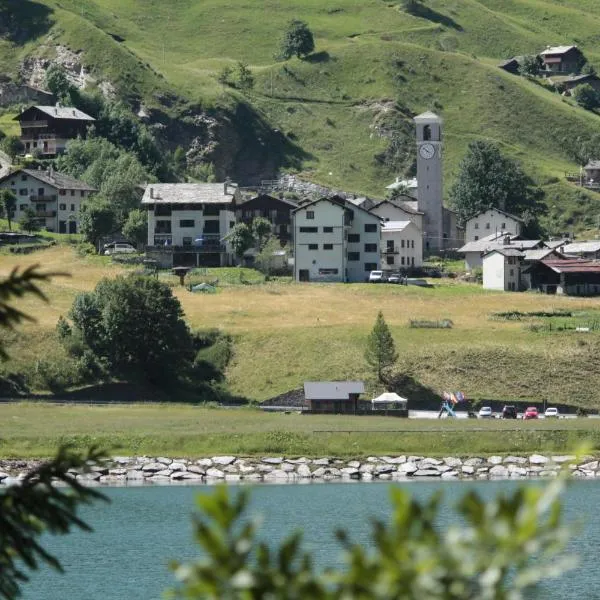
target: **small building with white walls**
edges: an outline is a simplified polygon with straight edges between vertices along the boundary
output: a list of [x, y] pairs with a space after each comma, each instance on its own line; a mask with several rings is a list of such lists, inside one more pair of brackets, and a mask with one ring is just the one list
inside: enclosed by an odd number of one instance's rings
[[381, 218], [339, 197], [335, 196], [330, 198], [323, 198], [298, 207], [293, 213], [294, 277], [296, 281], [339, 282], [362, 282], [368, 279], [370, 271], [380, 269]]
[[381, 242], [381, 266], [382, 270], [391, 271], [401, 271], [423, 266], [423, 236], [421, 230], [411, 221], [388, 221], [383, 223], [382, 227]]
[[495, 208], [491, 208], [472, 217], [466, 221], [465, 230], [465, 243], [476, 241], [488, 236], [504, 232], [515, 236], [519, 236], [522, 230], [523, 220], [516, 216]]
[[483, 260], [483, 288], [486, 289], [506, 291], [519, 291], [521, 288], [521, 265], [523, 257], [523, 253], [517, 249], [511, 248], [499, 248], [491, 251], [484, 255]]

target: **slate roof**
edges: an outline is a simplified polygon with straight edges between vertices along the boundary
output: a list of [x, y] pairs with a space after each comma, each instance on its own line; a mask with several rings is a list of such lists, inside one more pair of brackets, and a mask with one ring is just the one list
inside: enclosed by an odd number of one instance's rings
[[485, 256], [488, 256], [494, 253], [498, 253], [506, 257], [523, 257], [524, 253], [519, 250], [515, 248], [502, 246], [504, 247], [493, 248], [486, 252]]
[[584, 168], [584, 170], [591, 169], [600, 169], [600, 160], [590, 160]]
[[26, 169], [18, 169], [1, 178], [0, 183], [19, 173], [25, 173], [41, 182], [53, 187], [57, 189], [72, 190], [97, 191], [97, 189], [84, 182], [65, 174], [54, 171]]
[[577, 242], [568, 244], [564, 246], [563, 251], [565, 254], [569, 254], [592, 253], [600, 251], [600, 241], [585, 241], [581, 242]]
[[539, 53], [542, 56], [548, 55], [565, 54], [573, 49], [577, 49], [577, 46], [572, 45], [568, 46], [564, 46], [548, 47], [543, 51]]
[[401, 201], [388, 199], [381, 201], [374, 206], [370, 209], [371, 211], [383, 204], [388, 203], [410, 214], [424, 214], [424, 213], [414, 209], [406, 202]]
[[305, 398], [308, 400], [348, 400], [351, 394], [360, 394], [364, 393], [364, 382], [360, 381], [334, 381], [332, 382], [304, 382], [304, 388]]
[[[238, 207], [243, 208], [248, 204], [261, 199], [266, 198], [285, 204], [292, 208], [297, 208], [298, 204], [290, 200], [269, 195], [270, 194], [261, 194], [242, 200], [242, 202], [238, 204]], [[234, 185], [233, 183], [229, 185]]]
[[328, 197], [323, 197], [298, 206], [298, 207], [291, 211], [295, 213], [302, 209], [305, 209], [311, 206], [313, 206], [323, 201], [328, 201], [341, 207], [342, 208], [350, 210], [356, 209], [360, 210], [369, 215], [382, 221], [382, 218], [360, 206], [353, 204], [346, 199], [339, 196], [335, 195]]
[[472, 252], [489, 252], [501, 248], [511, 248], [519, 250], [526, 250], [533, 249], [541, 243], [541, 240], [519, 240], [512, 237], [510, 244], [504, 244], [504, 241], [487, 240], [483, 239], [467, 243], [457, 251], [463, 253]]
[[555, 249], [559, 247], [569, 243], [568, 241], [562, 240], [548, 240], [550, 241], [545, 241], [544, 244], [547, 248]]
[[529, 262], [532, 261], [540, 261], [550, 256], [555, 254], [555, 250], [551, 248], [544, 248], [542, 249], [532, 249], [524, 251], [524, 260]]
[[382, 233], [391, 232], [401, 232], [407, 227], [412, 224], [412, 221], [387, 221], [382, 224]]
[[[229, 183], [162, 183], [154, 184], [147, 185], [142, 200], [142, 204], [150, 205], [163, 203], [174, 204], [228, 204], [234, 202], [234, 194], [237, 188], [237, 184]], [[227, 185], [227, 194], [225, 191], [225, 185]]]
[[507, 217], [519, 222], [524, 223], [523, 219], [522, 219], [515, 215], [507, 212], [498, 208], [491, 207], [474, 215], [467, 220], [469, 221], [478, 217], [486, 213], [491, 211], [495, 211]]
[[[81, 120], [86, 121], [95, 121], [94, 118], [74, 107], [50, 106], [40, 106], [36, 105], [35, 108], [55, 119]], [[14, 119], [19, 121], [20, 114]]]
[[414, 117], [415, 122], [416, 121], [421, 121], [436, 120], [440, 121], [443, 119], [436, 114], [431, 111], [427, 111], [425, 112], [420, 114]]

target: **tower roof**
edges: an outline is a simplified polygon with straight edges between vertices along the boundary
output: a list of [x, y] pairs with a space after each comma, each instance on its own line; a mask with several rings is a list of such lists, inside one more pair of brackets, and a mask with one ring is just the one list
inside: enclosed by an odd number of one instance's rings
[[436, 114], [430, 111], [427, 111], [414, 117], [414, 121], [420, 123], [438, 123], [442, 122], [442, 118]]

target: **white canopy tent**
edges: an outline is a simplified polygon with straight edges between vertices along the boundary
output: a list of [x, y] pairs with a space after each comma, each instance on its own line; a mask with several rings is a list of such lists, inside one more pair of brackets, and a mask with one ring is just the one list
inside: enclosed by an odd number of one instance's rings
[[399, 409], [406, 410], [408, 401], [407, 399], [402, 397], [395, 393], [387, 392], [371, 400], [373, 410]]

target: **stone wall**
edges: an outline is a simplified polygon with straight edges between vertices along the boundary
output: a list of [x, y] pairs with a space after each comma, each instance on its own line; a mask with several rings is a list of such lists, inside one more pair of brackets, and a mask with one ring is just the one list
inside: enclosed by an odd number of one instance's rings
[[[333, 481], [356, 480], [364, 481], [383, 480], [405, 481], [415, 479], [467, 480], [482, 479], [518, 479], [556, 476], [561, 468], [569, 468], [573, 477], [586, 478], [600, 477], [599, 461], [591, 456], [578, 464], [573, 464], [574, 456], [547, 456], [534, 454], [529, 456], [452, 457], [438, 458], [418, 456], [395, 456], [369, 457], [365, 459], [313, 458], [290, 458], [280, 457], [246, 458], [229, 456], [195, 459], [174, 459], [162, 457], [114, 457], [102, 465], [93, 466], [89, 473], [74, 473], [78, 479], [90, 484], [103, 485], [132, 485], [153, 484], [238, 482], [295, 483], [315, 481]], [[28, 471], [39, 465], [39, 461], [0, 460], [0, 482], [5, 485], [18, 484]]]

